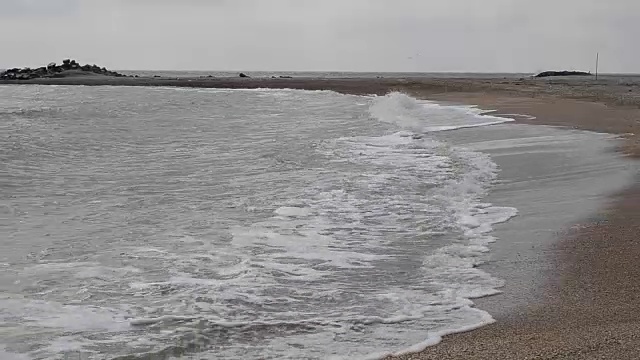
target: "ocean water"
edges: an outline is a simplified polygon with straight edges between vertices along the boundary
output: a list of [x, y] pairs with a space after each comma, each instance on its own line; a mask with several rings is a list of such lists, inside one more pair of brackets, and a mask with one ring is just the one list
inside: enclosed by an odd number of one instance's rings
[[57, 359], [81, 355], [90, 359], [211, 358], [238, 359], [305, 359], [378, 358], [384, 354], [417, 349], [438, 342], [443, 334], [475, 328], [493, 322], [491, 315], [474, 307], [472, 299], [498, 293], [503, 281], [477, 267], [488, 260], [493, 226], [517, 216], [517, 208], [489, 203], [485, 198], [499, 178], [499, 168], [487, 153], [446, 139], [442, 134], [491, 127], [511, 120], [484, 114], [474, 107], [444, 106], [395, 93], [380, 97], [349, 96], [323, 91], [35, 86], [0, 86], [0, 155], [3, 171], [1, 190], [0, 285], [0, 359]]

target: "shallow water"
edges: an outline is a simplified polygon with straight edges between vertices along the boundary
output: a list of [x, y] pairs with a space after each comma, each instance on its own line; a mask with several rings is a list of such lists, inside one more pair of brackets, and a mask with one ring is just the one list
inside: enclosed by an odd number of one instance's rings
[[79, 352], [96, 359], [191, 356], [207, 358], [364, 358], [436, 342], [442, 334], [491, 323], [491, 315], [475, 308], [469, 299], [497, 293], [503, 281], [476, 267], [488, 260], [492, 226], [516, 215], [516, 208], [487, 203], [485, 197], [498, 178], [498, 168], [483, 146], [475, 145], [464, 135], [508, 120], [483, 115], [473, 107], [446, 107], [397, 94], [377, 98], [285, 90], [244, 90], [51, 87], [0, 87], [0, 153], [6, 176], [0, 188], [3, 236], [0, 240], [0, 354], [38, 359], [56, 359]]

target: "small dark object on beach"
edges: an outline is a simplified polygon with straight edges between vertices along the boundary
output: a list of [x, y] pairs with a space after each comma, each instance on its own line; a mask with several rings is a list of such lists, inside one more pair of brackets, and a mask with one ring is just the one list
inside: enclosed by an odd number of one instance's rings
[[279, 76], [279, 78], [284, 79], [290, 79], [293, 77], [289, 76]]
[[546, 71], [538, 74], [534, 77], [542, 78], [540, 77], [564, 76], [590, 76], [591, 74], [590, 72], [574, 71]]
[[158, 75], [154, 75], [154, 78], [159, 78], [162, 77]]
[[249, 78], [251, 77], [243, 73], [241, 73], [240, 72], [239, 77], [244, 78]]

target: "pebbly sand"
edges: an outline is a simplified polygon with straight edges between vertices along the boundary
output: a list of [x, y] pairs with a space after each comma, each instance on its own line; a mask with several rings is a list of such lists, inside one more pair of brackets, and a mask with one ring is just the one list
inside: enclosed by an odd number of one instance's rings
[[[496, 317], [496, 323], [471, 332], [447, 336], [442, 342], [419, 353], [398, 356], [397, 359], [617, 359], [640, 359], [640, 264], [640, 181], [611, 198], [609, 204], [591, 218], [596, 220], [574, 225], [540, 254], [553, 269], [540, 287], [541, 300]], [[445, 102], [470, 104], [497, 110], [495, 114], [526, 114], [536, 118], [517, 118], [521, 122], [552, 125], [617, 134], [625, 139], [620, 150], [631, 157], [640, 158], [640, 77], [598, 80], [581, 78], [531, 79], [235, 79], [108, 78], [91, 76], [50, 79], [37, 79], [21, 83], [68, 85], [178, 86], [187, 87], [234, 88], [290, 88], [335, 91], [356, 94], [384, 94], [390, 91], [403, 91], [417, 97]], [[521, 259], [514, 259], [510, 266], [519, 267]], [[490, 301], [500, 303], [500, 295]]]

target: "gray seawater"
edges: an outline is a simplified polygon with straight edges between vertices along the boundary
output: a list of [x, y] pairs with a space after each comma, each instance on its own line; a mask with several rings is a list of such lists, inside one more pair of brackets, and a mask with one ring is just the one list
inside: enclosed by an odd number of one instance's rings
[[52, 87], [0, 87], [2, 161], [5, 175], [2, 186], [3, 235], [1, 244], [0, 338], [5, 352], [39, 359], [60, 358], [65, 352], [78, 351], [101, 359], [129, 355], [162, 357], [194, 353], [221, 358], [323, 358], [333, 356], [363, 356], [402, 349], [426, 341], [434, 342], [440, 333], [489, 323], [492, 317], [474, 308], [468, 298], [493, 294], [502, 282], [475, 268], [485, 257], [491, 224], [513, 217], [515, 209], [494, 207], [481, 201], [498, 172], [488, 155], [451, 146], [414, 129], [441, 130], [443, 125], [474, 126], [503, 120], [479, 115], [474, 108], [443, 107], [396, 94], [379, 98], [347, 96], [329, 92], [243, 90]]
[[395, 93], [382, 97], [358, 97], [326, 92], [160, 88], [0, 86], [0, 156], [2, 164], [0, 262], [0, 359], [60, 359], [81, 354], [90, 359], [167, 359], [172, 358], [277, 359], [373, 358], [392, 352], [423, 347], [439, 341], [441, 335], [492, 323], [491, 315], [474, 307], [471, 299], [498, 293], [504, 282], [477, 267], [488, 260], [493, 226], [517, 215], [517, 209], [487, 202], [488, 191], [498, 182], [498, 167], [488, 153], [503, 158], [509, 154], [536, 153], [553, 145], [564, 152], [569, 142], [576, 150], [549, 168], [597, 166], [580, 160], [580, 134], [568, 138], [556, 130], [525, 130], [471, 107], [442, 106]]

